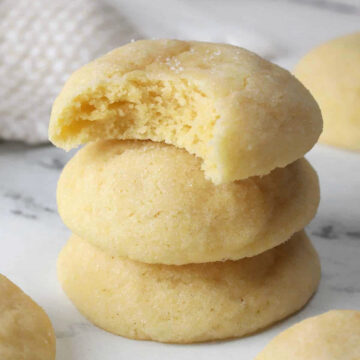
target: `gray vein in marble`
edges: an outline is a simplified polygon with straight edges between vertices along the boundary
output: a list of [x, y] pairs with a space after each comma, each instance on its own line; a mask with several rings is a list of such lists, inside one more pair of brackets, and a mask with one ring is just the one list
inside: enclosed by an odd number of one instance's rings
[[326, 226], [322, 226], [319, 230], [312, 231], [311, 233], [316, 236], [327, 239], [336, 239], [339, 237], [337, 233], [334, 230], [334, 226], [332, 225], [324, 225]]
[[349, 294], [360, 294], [360, 287], [355, 286], [351, 285], [342, 285], [336, 284], [338, 285], [334, 285], [330, 284], [332, 285], [328, 285], [329, 289], [334, 290], [332, 291], [343, 292]]
[[11, 213], [18, 216], [24, 217], [24, 218], [36, 220], [37, 218], [38, 217], [34, 214], [28, 213], [26, 213], [21, 210], [15, 209], [17, 210], [10, 210]]
[[360, 241], [360, 230], [358, 231], [348, 231], [347, 230], [346, 235], [352, 238], [359, 239]]
[[57, 339], [60, 339], [71, 338], [84, 331], [89, 331], [93, 330], [93, 325], [89, 323], [81, 322], [83, 323], [71, 323], [67, 330], [61, 331], [56, 331], [55, 334]]
[[[329, 257], [327, 257], [323, 255], [321, 255], [323, 261], [330, 264], [338, 266], [343, 266], [347, 264], [345, 262], [334, 257], [335, 258]], [[325, 277], [325, 275], [322, 276]], [[327, 275], [329, 275], [328, 273]], [[331, 277], [330, 275], [329, 277]]]
[[310, 6], [314, 7], [319, 8], [322, 10], [326, 10], [338, 13], [354, 15], [355, 14], [360, 14], [360, 7], [355, 4], [345, 3], [340, 1], [330, 0], [289, 0], [287, 1], [292, 2], [301, 5]]
[[41, 160], [38, 162], [37, 163], [40, 167], [53, 170], [62, 170], [66, 163], [66, 161], [57, 157], [54, 157], [49, 159], [43, 160]]
[[330, 223], [332, 224], [328, 224], [320, 226], [314, 229], [311, 229], [310, 232], [312, 235], [317, 236], [323, 239], [331, 240], [335, 240], [346, 237], [346, 239], [355, 241], [359, 241], [360, 239], [360, 229], [344, 229], [344, 227], [336, 224], [334, 223]]
[[10, 209], [10, 212], [15, 215], [24, 217], [30, 219], [37, 219], [37, 214], [39, 211], [47, 213], [52, 214], [56, 213], [56, 210], [47, 206], [41, 204], [37, 202], [34, 198], [29, 196], [25, 196], [19, 192], [11, 191], [6, 191], [3, 195], [3, 197], [9, 199], [13, 200], [16, 209]]

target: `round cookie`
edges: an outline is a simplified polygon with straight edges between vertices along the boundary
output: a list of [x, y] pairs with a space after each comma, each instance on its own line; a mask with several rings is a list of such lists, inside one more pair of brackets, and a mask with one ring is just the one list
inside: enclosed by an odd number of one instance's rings
[[39, 306], [18, 287], [4, 276], [0, 274], [0, 360], [55, 360], [55, 354], [56, 342], [53, 328], [49, 319], [43, 309]]
[[348, 149], [360, 151], [360, 40], [360, 32], [332, 40], [318, 47], [311, 51], [301, 59], [295, 70], [295, 74], [302, 83], [307, 87], [318, 102], [321, 109], [324, 121], [324, 129], [320, 141], [326, 143]]
[[324, 314], [304, 320], [286, 330], [272, 340], [267, 346], [256, 358], [256, 360], [352, 360], [356, 360], [360, 358], [360, 311], [344, 310], [334, 310]]
[[318, 257], [304, 231], [296, 234], [286, 243], [257, 256], [236, 261], [231, 261], [201, 264], [191, 264], [179, 266], [147, 264], [109, 255], [76, 236], [72, 236], [60, 254], [58, 261], [58, 276], [64, 290], [74, 304], [84, 316], [99, 327], [116, 334], [137, 339], [149, 339], [163, 342], [186, 343], [205, 341], [242, 336], [263, 328], [289, 315], [304, 306], [316, 289], [320, 276], [320, 267]]
[[161, 141], [183, 148], [201, 158], [205, 176], [217, 184], [266, 174], [277, 167], [283, 167], [303, 156], [316, 142], [322, 130], [321, 114], [315, 101], [301, 83], [287, 71], [242, 48], [224, 44], [170, 40], [144, 40], [128, 44], [113, 51], [78, 70], [68, 80], [53, 106], [49, 131], [50, 140], [58, 146], [68, 149], [90, 141], [109, 139], [133, 139]]
[[316, 173], [305, 159], [301, 159], [283, 168], [276, 169], [268, 175], [216, 186], [211, 181], [206, 180], [200, 167], [200, 159], [174, 146], [148, 141], [129, 141], [109, 140], [89, 144], [79, 151], [67, 164], [59, 180], [57, 194], [59, 212], [66, 225], [76, 234], [115, 256], [124, 256], [147, 263], [179, 264], [209, 262], [253, 256], [286, 241], [295, 232], [305, 227], [315, 215], [319, 201], [319, 187]]

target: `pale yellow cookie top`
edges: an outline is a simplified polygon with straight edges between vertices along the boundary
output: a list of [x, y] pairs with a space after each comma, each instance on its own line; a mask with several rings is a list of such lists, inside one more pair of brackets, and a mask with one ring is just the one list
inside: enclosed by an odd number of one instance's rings
[[307, 87], [318, 102], [321, 109], [324, 121], [324, 130], [320, 139], [322, 142], [349, 149], [360, 151], [360, 39], [360, 32], [331, 40], [317, 47], [304, 56], [295, 68], [294, 72], [297, 78]]
[[118, 48], [78, 70], [68, 80], [53, 106], [49, 130], [50, 140], [58, 146], [68, 149], [90, 141], [102, 139], [146, 139], [165, 142], [183, 148], [202, 159], [202, 166], [206, 176], [216, 183], [228, 182], [253, 176], [266, 174], [276, 167], [283, 167], [304, 155], [316, 142], [321, 132], [322, 124], [321, 114], [316, 103], [308, 91], [287, 71], [244, 49], [230, 45], [172, 40], [142, 40]]
[[356, 360], [360, 360], [360, 311], [348, 310], [333, 310], [321, 315], [309, 318], [289, 328], [273, 339], [266, 347], [256, 358], [256, 360]]
[[59, 180], [57, 190], [57, 200], [59, 213], [66, 225], [76, 234], [114, 255], [124, 256], [144, 262], [152, 263], [181, 264], [218, 261], [253, 256], [286, 241], [295, 232], [305, 227], [315, 215], [319, 201], [319, 186], [316, 173], [305, 159], [300, 159], [285, 167], [276, 169], [267, 175], [220, 185], [215, 185], [204, 177], [200, 159], [184, 150], [173, 146], [151, 141], [130, 141], [106, 140], [87, 144], [66, 165]]
[[43, 309], [39, 306], [18, 287], [4, 276], [0, 274], [0, 360], [54, 360], [56, 343], [54, 332], [50, 321]]

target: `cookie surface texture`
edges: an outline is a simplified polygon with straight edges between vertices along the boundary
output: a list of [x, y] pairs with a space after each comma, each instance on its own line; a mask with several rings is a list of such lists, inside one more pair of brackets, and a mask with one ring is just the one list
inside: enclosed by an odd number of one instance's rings
[[55, 360], [55, 354], [56, 342], [53, 328], [47, 315], [42, 308], [38, 305], [17, 286], [4, 276], [0, 274], [0, 360]]
[[316, 142], [321, 132], [322, 124], [321, 114], [315, 101], [301, 83], [287, 71], [244, 49], [230, 45], [172, 40], [142, 40], [124, 46], [113, 51], [78, 70], [68, 80], [53, 106], [49, 131], [50, 140], [57, 146], [68, 149], [90, 141], [109, 139], [130, 139], [149, 140], [168, 143], [184, 149], [202, 159], [201, 165], [206, 177], [218, 184], [265, 174], [277, 167], [283, 167], [302, 157]]
[[310, 91], [318, 103], [321, 109], [324, 121], [324, 130], [320, 138], [321, 142], [348, 149], [360, 151], [360, 36], [360, 32], [332, 40], [316, 48], [308, 53], [299, 63], [295, 69], [295, 74], [299, 79]]
[[294, 233], [305, 227], [315, 215], [319, 201], [319, 187], [316, 173], [305, 159], [300, 159], [284, 168], [276, 169], [268, 175], [215, 186], [210, 180], [206, 180], [200, 167], [201, 161], [195, 156], [173, 146], [149, 141], [121, 141], [113, 140], [88, 144], [67, 164], [59, 180], [57, 195], [59, 212], [66, 225], [76, 234], [115, 256], [122, 256], [148, 263], [178, 264], [211, 262], [229, 259], [236, 260], [246, 256], [253, 256], [286, 241]]
[[286, 360], [290, 359], [295, 360], [355, 360], [360, 359], [360, 311], [346, 310], [333, 310], [321, 315], [307, 319], [289, 328], [273, 339], [255, 360]]
[[96, 325], [110, 332], [123, 336], [136, 339], [149, 339], [163, 342], [180, 343], [197, 342], [242, 336], [263, 328], [287, 316], [301, 308], [309, 299], [317, 287], [320, 275], [320, 268], [318, 256], [304, 232], [296, 234], [286, 243], [255, 257], [234, 261], [176, 266], [147, 264], [108, 255], [82, 239], [72, 236], [60, 254], [58, 261], [58, 276], [64, 290], [80, 312]]

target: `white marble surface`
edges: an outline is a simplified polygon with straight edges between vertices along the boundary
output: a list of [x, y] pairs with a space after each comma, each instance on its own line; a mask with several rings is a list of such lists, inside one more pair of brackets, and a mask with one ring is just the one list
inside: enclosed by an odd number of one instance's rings
[[[0, 143], [0, 272], [6, 275], [28, 293], [47, 311], [54, 325], [57, 337], [57, 360], [67, 360], [84, 359], [88, 360], [139, 359], [151, 360], [160, 359], [252, 359], [275, 334], [302, 319], [335, 308], [360, 309], [360, 154], [318, 145], [309, 153], [308, 158], [319, 173], [321, 186], [322, 198], [318, 214], [307, 229], [321, 257], [323, 273], [319, 290], [306, 308], [294, 316], [259, 334], [242, 339], [207, 344], [189, 345], [168, 345], [149, 342], [133, 341], [112, 335], [93, 326], [80, 315], [64, 295], [56, 279], [56, 259], [69, 234], [57, 215], [55, 196], [56, 182], [63, 166], [71, 155], [50, 146], [30, 147], [15, 143]], [[344, 7], [322, 9], [316, 0], [313, 8], [309, 5], [299, 5], [299, 1], [273, 2], [273, 7], [265, 6], [267, 14], [259, 15], [255, 10], [260, 6], [245, 0], [248, 19], [269, 17], [260, 27], [283, 46], [289, 44], [283, 56], [279, 53], [278, 61], [289, 67], [311, 45], [335, 35], [354, 30], [357, 23], [359, 28], [359, 12], [352, 15], [343, 11]], [[323, 24], [334, 24], [326, 28], [319, 28], [319, 18]], [[301, 28], [297, 19], [303, 19]], [[310, 22], [304, 22], [308, 14]], [[297, 21], [296, 27], [289, 26]]]
[[335, 308], [360, 309], [360, 265], [359, 261], [360, 241], [360, 155], [318, 145], [309, 153], [308, 158], [317, 170], [321, 180], [322, 200], [318, 214], [308, 229], [321, 258], [323, 273], [319, 290], [308, 306], [303, 311], [274, 327], [256, 335], [242, 339], [209, 344], [178, 346], [128, 340], [106, 333], [87, 322], [74, 308], [63, 293], [57, 281], [55, 265], [57, 256], [70, 233], [61, 222], [56, 212], [55, 192], [57, 180], [62, 167], [71, 155], [49, 146], [31, 148], [18, 144], [1, 144], [0, 149], [0, 273], [4, 273], [22, 288], [46, 309], [55, 327], [57, 338], [57, 360], [84, 359], [88, 360], [137, 359], [141, 354], [142, 359], [218, 359], [223, 358], [250, 359], [277, 333], [300, 319]]

